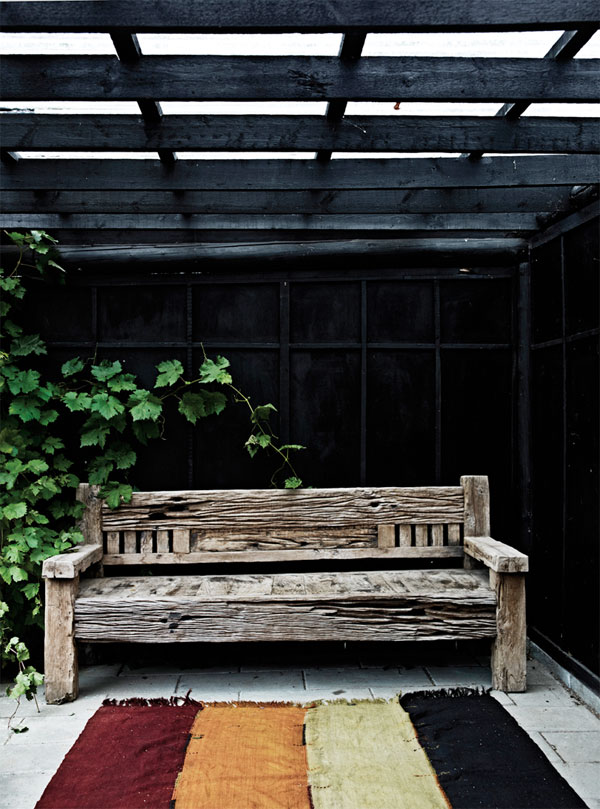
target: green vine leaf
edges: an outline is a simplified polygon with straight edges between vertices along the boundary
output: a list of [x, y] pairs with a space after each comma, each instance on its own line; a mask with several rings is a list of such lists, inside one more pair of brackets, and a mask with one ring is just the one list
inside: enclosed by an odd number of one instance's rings
[[154, 387], [156, 388], [170, 386], [174, 385], [182, 376], [184, 372], [183, 366], [179, 360], [169, 360], [160, 363], [156, 369], [160, 372], [156, 380]]
[[63, 395], [62, 400], [67, 408], [71, 412], [78, 412], [92, 409], [91, 408], [92, 398], [89, 394], [82, 392], [68, 391]]
[[85, 367], [85, 363], [80, 357], [76, 357], [64, 363], [61, 367], [61, 371], [64, 377], [68, 377], [78, 373], [82, 371]]
[[122, 366], [120, 361], [111, 362], [104, 360], [98, 365], [93, 366], [91, 369], [92, 376], [99, 381], [106, 381], [115, 376], [122, 371]]
[[107, 381], [107, 385], [110, 390], [114, 392], [133, 391], [137, 389], [136, 379], [133, 374], [126, 374], [119, 374], [111, 378]]
[[128, 399], [128, 404], [133, 421], [149, 420], [156, 421], [162, 412], [162, 403], [160, 399], [146, 390], [138, 390]]
[[269, 403], [269, 404], [258, 406], [254, 409], [251, 415], [251, 419], [252, 423], [257, 424], [263, 422], [268, 421], [270, 416], [272, 412], [277, 412], [275, 406]]
[[284, 483], [284, 488], [289, 489], [296, 489], [302, 486], [302, 480], [295, 476], [293, 476], [286, 479]]
[[133, 490], [131, 486], [119, 483], [110, 483], [109, 485], [100, 490], [100, 497], [104, 498], [108, 506], [112, 509], [118, 508], [123, 502], [127, 503], [131, 501]]
[[196, 424], [197, 420], [204, 417], [222, 412], [226, 405], [226, 397], [222, 392], [201, 391], [197, 393], [188, 392], [184, 393], [178, 407], [179, 412], [187, 418], [192, 424]]
[[39, 419], [41, 414], [39, 403], [36, 399], [31, 396], [20, 396], [12, 401], [9, 406], [9, 413], [18, 416], [22, 421], [26, 423], [30, 421]]
[[32, 335], [24, 335], [13, 339], [10, 348], [10, 354], [14, 356], [26, 356], [31, 354], [40, 355], [46, 354], [47, 352], [45, 345], [38, 334], [34, 334]]
[[206, 358], [200, 367], [199, 371], [200, 375], [200, 383], [207, 384], [214, 382], [221, 384], [232, 384], [232, 379], [231, 375], [226, 369], [230, 366], [230, 362], [225, 357], [217, 356], [216, 360]]
[[7, 377], [7, 383], [10, 390], [14, 395], [21, 393], [30, 393], [36, 389], [39, 385], [40, 375], [38, 371], [29, 369], [25, 371], [16, 371], [11, 377]]
[[90, 408], [92, 412], [97, 412], [106, 419], [110, 419], [124, 412], [125, 408], [117, 398], [107, 393], [98, 393], [93, 396], [91, 400], [91, 404]]

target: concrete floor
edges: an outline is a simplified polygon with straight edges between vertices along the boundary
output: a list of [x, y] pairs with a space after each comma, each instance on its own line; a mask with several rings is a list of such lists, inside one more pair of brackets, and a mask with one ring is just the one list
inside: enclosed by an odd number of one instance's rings
[[[28, 728], [28, 732], [15, 734], [6, 727], [15, 705], [14, 700], [0, 696], [0, 809], [32, 809], [66, 753], [82, 731], [87, 721], [105, 698], [151, 697], [183, 695], [190, 689], [194, 698], [208, 701], [225, 700], [287, 701], [302, 702], [313, 699], [391, 697], [400, 692], [453, 686], [490, 687], [489, 659], [456, 651], [439, 658], [428, 656], [401, 663], [371, 654], [318, 666], [313, 659], [307, 667], [296, 661], [282, 665], [267, 659], [234, 665], [229, 663], [208, 668], [182, 669], [179, 663], [132, 668], [126, 663], [90, 666], [81, 670], [81, 694], [76, 702], [57, 706], [46, 705], [42, 696], [39, 715], [33, 703], [22, 703], [12, 723], [15, 728]], [[600, 719], [555, 677], [542, 662], [529, 660], [529, 690], [523, 694], [492, 693], [535, 741], [555, 767], [587, 803], [590, 809], [600, 809]]]

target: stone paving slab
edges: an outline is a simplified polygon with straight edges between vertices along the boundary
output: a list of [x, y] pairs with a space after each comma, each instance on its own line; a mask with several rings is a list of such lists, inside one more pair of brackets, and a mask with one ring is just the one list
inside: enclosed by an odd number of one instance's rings
[[[542, 733], [544, 739], [565, 763], [600, 763], [600, 726], [598, 730], [586, 731], [546, 731]], [[599, 769], [598, 795], [600, 799], [600, 767]]]

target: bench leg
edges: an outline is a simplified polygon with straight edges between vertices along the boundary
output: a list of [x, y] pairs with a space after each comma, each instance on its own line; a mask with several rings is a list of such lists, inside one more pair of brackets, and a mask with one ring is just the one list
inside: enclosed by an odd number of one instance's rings
[[47, 704], [56, 704], [76, 700], [78, 693], [78, 672], [77, 653], [74, 635], [74, 604], [79, 582], [77, 579], [46, 579], [45, 590], [46, 594], [45, 615], [45, 648], [44, 652], [45, 662], [45, 695]]
[[500, 573], [490, 570], [490, 585], [497, 593], [497, 608], [496, 612], [497, 634], [492, 647], [491, 665], [492, 673], [492, 688], [507, 692], [522, 692], [526, 690], [526, 621], [525, 598], [525, 575], [516, 573]]

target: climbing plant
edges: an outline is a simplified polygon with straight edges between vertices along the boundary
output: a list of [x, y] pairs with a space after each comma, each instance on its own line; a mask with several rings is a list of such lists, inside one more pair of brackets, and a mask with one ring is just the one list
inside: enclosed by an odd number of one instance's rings
[[278, 463], [270, 483], [296, 489], [303, 484], [292, 464], [291, 454], [304, 448], [299, 444], [280, 444], [269, 422], [276, 409], [271, 403], [255, 406], [233, 381], [229, 361], [224, 357], [204, 357], [196, 376], [188, 380], [178, 359], [160, 362], [152, 389], [141, 386], [135, 375], [124, 370], [122, 362], [74, 357], [63, 364], [58, 377], [50, 380], [41, 372], [39, 358], [48, 352], [39, 334], [27, 333], [27, 273], [53, 274], [64, 273], [57, 260], [56, 241], [44, 231], [25, 233], [7, 233], [20, 250], [11, 272], [0, 271], [0, 394], [2, 398], [2, 419], [0, 431], [0, 641], [3, 659], [18, 663], [19, 672], [9, 692], [12, 696], [32, 698], [42, 679], [32, 666], [24, 665], [30, 654], [19, 637], [30, 625], [42, 625], [41, 567], [43, 560], [71, 548], [84, 539], [78, 527], [84, 507], [74, 497], [80, 479], [101, 486], [100, 494], [113, 509], [131, 500], [139, 448], [163, 436], [166, 419], [165, 402], [174, 398], [179, 415], [194, 425], [201, 419], [220, 415], [231, 399], [248, 409], [249, 435], [244, 447], [253, 458], [259, 451], [272, 454]]

